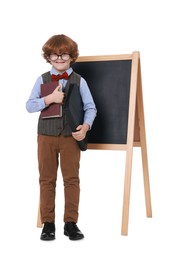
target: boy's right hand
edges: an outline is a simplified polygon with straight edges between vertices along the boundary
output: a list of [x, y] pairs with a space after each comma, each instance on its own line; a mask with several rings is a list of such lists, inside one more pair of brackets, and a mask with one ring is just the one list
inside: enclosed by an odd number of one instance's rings
[[62, 92], [62, 86], [60, 85], [58, 85], [54, 91], [50, 94], [44, 98], [45, 103], [46, 105], [50, 105], [52, 103], [63, 103], [64, 96], [64, 92]]

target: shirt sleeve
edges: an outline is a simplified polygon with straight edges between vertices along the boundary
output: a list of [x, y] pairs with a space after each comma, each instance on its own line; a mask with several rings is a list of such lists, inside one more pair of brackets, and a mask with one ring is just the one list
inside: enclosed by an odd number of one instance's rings
[[40, 86], [43, 82], [41, 75], [36, 81], [29, 97], [28, 101], [26, 103], [26, 108], [29, 113], [37, 112], [42, 110], [46, 107], [43, 96], [41, 99], [40, 94]]
[[83, 103], [84, 115], [84, 122], [82, 123], [85, 123], [89, 125], [91, 130], [92, 125], [97, 113], [97, 110], [91, 93], [87, 83], [83, 77], [81, 77], [80, 86], [80, 92], [82, 99]]

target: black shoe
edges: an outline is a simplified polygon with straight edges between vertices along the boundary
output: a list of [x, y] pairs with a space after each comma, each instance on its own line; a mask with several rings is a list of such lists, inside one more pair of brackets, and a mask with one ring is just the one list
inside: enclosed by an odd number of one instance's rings
[[72, 222], [66, 222], [64, 226], [64, 235], [68, 236], [70, 240], [79, 240], [84, 238], [84, 236], [77, 226], [76, 223]]
[[40, 239], [43, 240], [47, 241], [54, 240], [55, 238], [55, 224], [53, 223], [45, 222], [44, 225], [41, 235]]

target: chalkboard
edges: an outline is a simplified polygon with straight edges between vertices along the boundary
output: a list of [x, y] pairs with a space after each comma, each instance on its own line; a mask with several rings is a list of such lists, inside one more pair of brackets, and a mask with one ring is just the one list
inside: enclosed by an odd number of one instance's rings
[[132, 60], [128, 59], [129, 60], [103, 60], [95, 61], [77, 62], [72, 66], [75, 72], [79, 73], [87, 82], [95, 102], [97, 109], [97, 116], [95, 120], [92, 128], [88, 136], [88, 143], [97, 144], [127, 144], [128, 115], [129, 109], [130, 82], [131, 78], [131, 70]]

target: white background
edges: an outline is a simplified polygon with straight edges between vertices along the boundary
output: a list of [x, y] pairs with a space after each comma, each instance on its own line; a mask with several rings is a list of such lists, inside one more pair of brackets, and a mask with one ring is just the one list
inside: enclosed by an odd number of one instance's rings
[[[0, 109], [1, 113], [0, 122], [1, 139], [0, 146], [1, 157], [0, 200], [0, 243], [2, 259], [43, 259], [101, 259], [142, 259], [174, 259], [173, 244], [174, 225], [173, 152], [174, 143], [173, 138], [173, 87], [174, 81], [173, 77], [174, 45], [173, 28], [174, 20], [172, 0], [149, 0], [143, 1], [139, 0], [75, 1], [44, 0], [36, 1], [8, 0], [0, 3], [0, 32], [1, 36], [0, 45], [1, 96]], [[28, 114], [25, 105], [35, 81], [38, 76], [50, 68], [41, 57], [41, 47], [50, 36], [61, 33], [68, 35], [78, 43], [81, 56], [92, 55], [128, 54], [134, 51], [140, 51], [142, 69], [142, 76], [149, 168], [153, 215], [153, 219], [146, 218], [142, 174], [141, 156], [139, 148], [134, 149], [129, 223], [128, 236], [121, 236], [122, 201], [123, 197], [125, 158], [125, 152], [117, 151], [98, 151], [90, 150], [82, 153], [81, 164], [81, 194], [79, 226], [86, 236], [83, 241], [73, 242], [63, 235], [63, 209], [64, 205], [62, 177], [60, 171], [58, 175], [56, 209], [56, 240], [52, 242], [44, 242], [39, 240], [41, 229], [36, 228], [39, 193], [37, 162], [37, 137], [36, 133], [38, 114]]]

